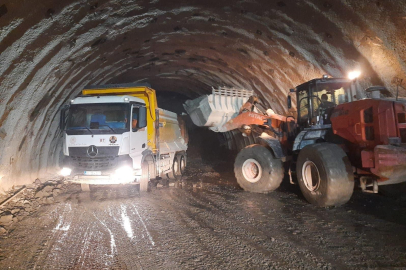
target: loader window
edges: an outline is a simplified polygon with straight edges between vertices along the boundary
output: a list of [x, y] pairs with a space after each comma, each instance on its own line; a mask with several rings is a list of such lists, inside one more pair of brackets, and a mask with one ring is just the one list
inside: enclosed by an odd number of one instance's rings
[[317, 115], [318, 117], [319, 124], [331, 124], [330, 118], [333, 111], [336, 106], [343, 103], [348, 102], [347, 96], [344, 87], [342, 83], [331, 83], [319, 82], [313, 94], [314, 98], [313, 99], [313, 117], [314, 117], [313, 121], [317, 121]]
[[306, 126], [308, 125], [309, 112], [308, 93], [305, 89], [304, 91], [300, 91], [298, 97], [299, 118], [299, 120], [298, 118], [300, 124]]
[[347, 92], [350, 90], [346, 89], [349, 86], [345, 83], [320, 83], [320, 81], [317, 85], [316, 90], [313, 94], [319, 97], [325, 93], [328, 97], [328, 101], [333, 103], [337, 105], [348, 102], [348, 97]]
[[335, 101], [337, 105], [345, 103], [349, 102], [348, 101], [348, 95], [346, 93], [346, 89], [345, 91], [344, 87], [342, 87], [334, 91]]

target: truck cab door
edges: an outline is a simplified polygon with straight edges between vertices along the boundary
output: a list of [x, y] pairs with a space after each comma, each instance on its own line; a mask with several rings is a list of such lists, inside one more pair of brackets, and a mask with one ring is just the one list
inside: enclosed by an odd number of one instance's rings
[[142, 152], [147, 149], [147, 131], [146, 124], [147, 126], [146, 113], [146, 107], [139, 105], [132, 105], [131, 110], [130, 133], [130, 157], [133, 159], [134, 165], [139, 165], [135, 167], [141, 167]]

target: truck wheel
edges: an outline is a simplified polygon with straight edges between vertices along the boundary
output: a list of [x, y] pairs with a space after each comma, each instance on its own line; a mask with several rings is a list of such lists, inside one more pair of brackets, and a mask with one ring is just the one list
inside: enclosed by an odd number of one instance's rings
[[284, 174], [282, 161], [280, 159], [276, 159], [271, 151], [260, 145], [250, 145], [241, 150], [237, 156], [234, 165], [235, 176], [240, 187], [249, 192], [262, 193], [267, 193], [276, 189], [279, 187], [282, 181]]
[[182, 176], [184, 174], [186, 166], [186, 156], [184, 154], [180, 154], [178, 157], [179, 163], [179, 168], [178, 172], [179, 176]]
[[177, 154], [174, 158], [171, 170], [168, 174], [167, 172], [167, 178], [172, 179], [176, 179], [174, 180], [178, 179], [179, 175], [179, 164], [178, 157]]
[[351, 164], [345, 152], [338, 145], [327, 143], [318, 143], [304, 147], [300, 152], [297, 161], [297, 177], [300, 188], [307, 201], [315, 205], [323, 207], [334, 206], [338, 206], [347, 203], [352, 195], [354, 187], [354, 177]]
[[142, 175], [140, 179], [140, 191], [148, 191], [150, 177], [149, 168], [149, 164], [147, 160], [144, 160], [143, 164], [142, 162]]

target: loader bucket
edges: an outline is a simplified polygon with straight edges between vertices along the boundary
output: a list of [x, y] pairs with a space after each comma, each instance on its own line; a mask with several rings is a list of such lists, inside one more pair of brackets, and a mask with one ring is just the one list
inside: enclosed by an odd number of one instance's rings
[[189, 114], [194, 124], [200, 127], [204, 126], [209, 127], [212, 131], [219, 132], [219, 128], [229, 121], [237, 116], [242, 105], [247, 101], [249, 97], [253, 95], [253, 91], [228, 88], [222, 87], [224, 88], [214, 89], [211, 95], [205, 95], [193, 100], [187, 100], [183, 106], [188, 114]]

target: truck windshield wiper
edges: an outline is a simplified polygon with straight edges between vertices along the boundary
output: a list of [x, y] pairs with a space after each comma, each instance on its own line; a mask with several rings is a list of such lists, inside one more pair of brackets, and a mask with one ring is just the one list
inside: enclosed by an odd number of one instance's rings
[[93, 132], [87, 127], [81, 127], [79, 128], [84, 128], [87, 129], [93, 136]]
[[115, 133], [117, 133], [113, 128], [108, 125], [99, 125], [102, 126], [106, 126]]
[[72, 130], [85, 129], [89, 131], [89, 133], [94, 134], [88, 127], [69, 127], [71, 128], [67, 128], [67, 130]]

